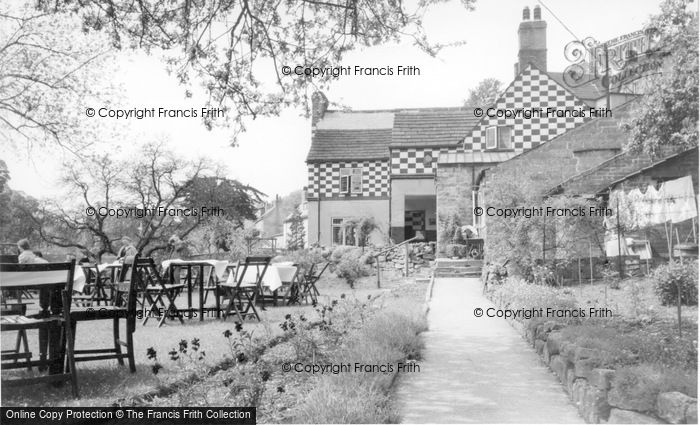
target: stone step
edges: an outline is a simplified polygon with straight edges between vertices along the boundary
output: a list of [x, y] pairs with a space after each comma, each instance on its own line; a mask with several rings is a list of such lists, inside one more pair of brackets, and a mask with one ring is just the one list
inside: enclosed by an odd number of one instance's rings
[[442, 258], [435, 260], [435, 266], [438, 267], [470, 267], [468, 266], [481, 267], [483, 264], [483, 260], [463, 259], [456, 260], [450, 259]]
[[466, 272], [470, 272], [481, 273], [482, 268], [473, 266], [472, 267], [466, 266], [454, 266], [450, 267], [444, 266], [439, 266], [434, 269], [436, 271], [445, 271]]
[[482, 275], [478, 274], [462, 273], [456, 273], [442, 272], [435, 275], [436, 278], [450, 277], [459, 278], [478, 278]]
[[482, 273], [481, 268], [475, 267], [439, 267], [434, 269], [434, 276], [439, 277], [480, 277]]

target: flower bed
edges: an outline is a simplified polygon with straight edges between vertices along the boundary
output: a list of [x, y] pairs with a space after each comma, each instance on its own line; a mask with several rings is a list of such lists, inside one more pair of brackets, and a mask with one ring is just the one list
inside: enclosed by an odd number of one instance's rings
[[[683, 337], [679, 337], [672, 322], [661, 320], [641, 322], [627, 317], [617, 316], [612, 318], [598, 319], [567, 318], [563, 319], [534, 318], [514, 322], [564, 386], [585, 420], [590, 423], [644, 423], [664, 421], [675, 423], [697, 423], [697, 326], [686, 326]], [[529, 284], [523, 281], [508, 279], [504, 284], [496, 286], [489, 291], [490, 298], [501, 307], [511, 309], [548, 307], [558, 309], [576, 308], [581, 306], [575, 295], [577, 290]]]
[[[157, 406], [256, 406], [259, 422], [328, 423], [389, 422], [398, 420], [390, 395], [396, 371], [356, 372], [355, 365], [381, 365], [415, 361], [420, 358], [422, 343], [418, 334], [427, 327], [422, 305], [426, 285], [407, 282], [381, 294], [360, 299], [345, 295], [325, 305], [318, 305], [313, 312], [288, 314], [279, 326], [283, 334], [272, 338], [255, 336], [248, 332], [247, 325], [233, 327], [221, 336], [221, 343], [229, 345], [229, 353], [220, 366], [214, 370], [199, 369], [198, 364], [201, 354], [191, 342], [182, 341], [167, 355], [156, 353], [152, 358], [154, 365], [162, 363], [165, 368], [181, 368], [191, 370], [196, 377], [171, 391], [153, 395], [142, 403]], [[333, 365], [350, 365], [349, 369], [335, 371]]]

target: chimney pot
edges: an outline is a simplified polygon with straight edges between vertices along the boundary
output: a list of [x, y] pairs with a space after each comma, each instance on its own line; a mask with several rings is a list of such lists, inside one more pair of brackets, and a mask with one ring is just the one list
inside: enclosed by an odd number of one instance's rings
[[[522, 72], [531, 64], [538, 68], [540, 71], [547, 72], [546, 47], [546, 21], [539, 19], [534, 20], [525, 20], [520, 23], [518, 29], [519, 48], [518, 55], [518, 63], [517, 72]], [[535, 10], [536, 16], [541, 17], [541, 11], [536, 6]], [[529, 18], [529, 9], [527, 14]], [[526, 14], [524, 9], [524, 16]]]
[[533, 14], [533, 19], [536, 20], [541, 20], [541, 9], [539, 5], [537, 5], [534, 7]]
[[530, 19], [530, 10], [528, 6], [525, 6], [522, 13], [522, 18], [524, 21]]

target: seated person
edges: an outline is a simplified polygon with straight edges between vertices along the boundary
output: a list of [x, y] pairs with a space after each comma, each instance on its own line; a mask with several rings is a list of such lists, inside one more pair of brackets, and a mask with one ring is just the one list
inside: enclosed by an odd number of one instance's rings
[[180, 239], [177, 235], [174, 235], [169, 238], [168, 244], [169, 250], [169, 254], [168, 258], [170, 259], [174, 258], [185, 259], [189, 258], [192, 254], [191, 253], [187, 242]]
[[131, 242], [129, 238], [125, 239], [126, 243], [119, 250], [117, 256], [117, 261], [123, 262], [126, 257], [131, 257], [135, 256], [138, 252], [136, 248]]
[[17, 244], [20, 253], [18, 257], [18, 262], [21, 264], [28, 264], [47, 263], [47, 261], [42, 257], [40, 251], [38, 256], [34, 251], [32, 251], [28, 239], [21, 239]]

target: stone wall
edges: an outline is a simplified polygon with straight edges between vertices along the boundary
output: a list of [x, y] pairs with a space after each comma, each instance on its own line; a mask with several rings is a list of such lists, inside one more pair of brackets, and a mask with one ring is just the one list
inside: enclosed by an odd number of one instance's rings
[[491, 165], [451, 164], [440, 164], [437, 170], [436, 187], [437, 209], [438, 213], [437, 222], [437, 231], [438, 253], [443, 251], [446, 244], [450, 244], [440, 233], [450, 216], [455, 215], [460, 219], [462, 225], [471, 225], [473, 220], [472, 190], [475, 186], [475, 181], [482, 170], [486, 169]]
[[678, 392], [661, 393], [653, 400], [645, 400], [623, 393], [612, 386], [616, 370], [595, 368], [593, 358], [597, 356], [596, 350], [581, 347], [562, 341], [558, 331], [561, 325], [555, 322], [545, 322], [525, 328], [526, 338], [557, 377], [587, 423], [698, 423], [697, 410], [697, 399]]
[[488, 185], [490, 174], [506, 170], [518, 170], [518, 174], [525, 179], [531, 180], [538, 190], [545, 191], [567, 179], [594, 167], [618, 154], [629, 137], [620, 126], [620, 123], [631, 117], [634, 111], [635, 102], [630, 102], [613, 110], [612, 117], [596, 119], [581, 125], [551, 140], [509, 160], [488, 171], [483, 184]]
[[655, 400], [643, 400], [618, 391], [612, 384], [615, 378], [615, 370], [595, 367], [594, 358], [599, 354], [596, 350], [578, 346], [562, 340], [560, 330], [566, 325], [553, 321], [543, 322], [529, 321], [527, 325], [514, 320], [508, 320], [515, 329], [522, 333], [526, 340], [536, 351], [543, 361], [556, 376], [580, 414], [587, 423], [608, 423], [633, 424], [656, 423], [698, 423], [697, 399], [678, 392], [659, 393]]
[[[435, 259], [435, 252], [436, 244], [433, 242], [408, 243], [408, 254], [409, 272], [415, 270], [430, 266], [430, 262]], [[385, 257], [380, 258], [380, 262], [400, 270], [404, 270], [406, 262], [406, 251], [405, 247], [400, 247], [387, 253]]]

